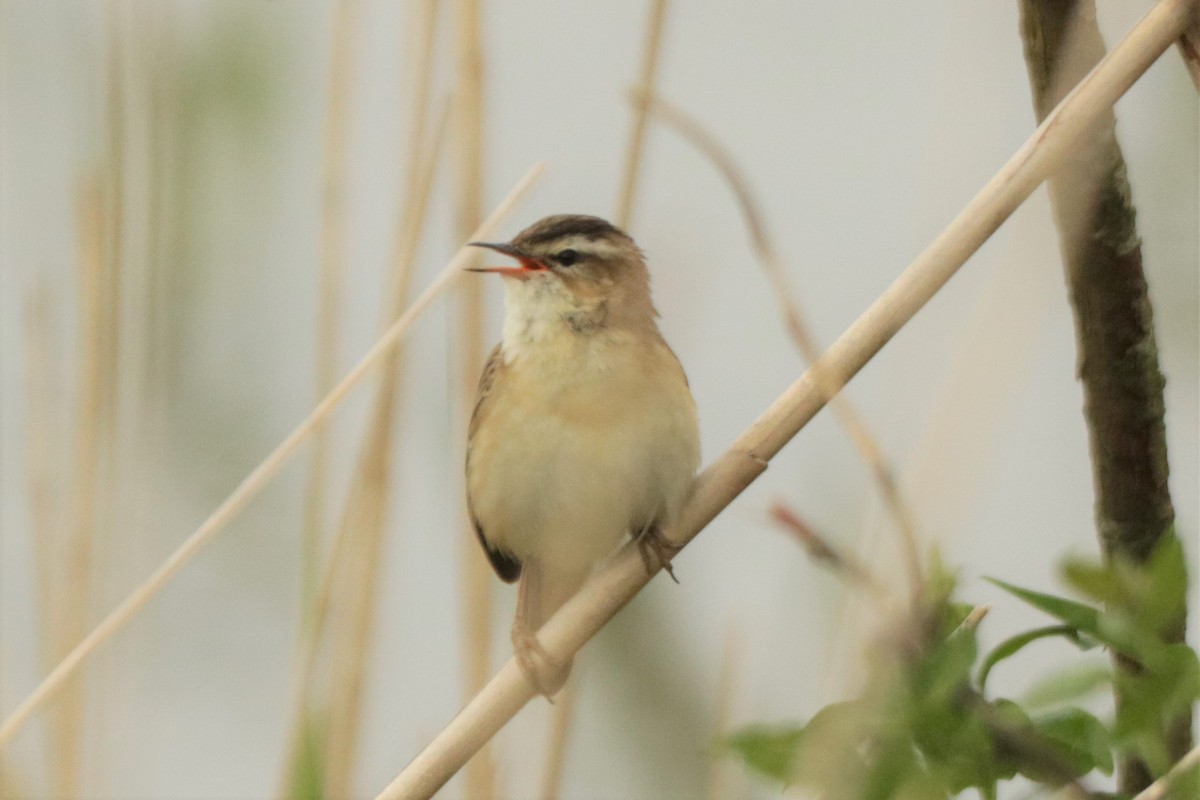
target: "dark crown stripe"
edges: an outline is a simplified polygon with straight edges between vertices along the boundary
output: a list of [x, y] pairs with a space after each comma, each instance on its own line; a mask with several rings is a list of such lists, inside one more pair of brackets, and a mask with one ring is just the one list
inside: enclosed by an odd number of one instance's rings
[[548, 217], [518, 235], [515, 240], [527, 245], [545, 244], [558, 239], [570, 236], [582, 236], [590, 240], [614, 236], [624, 238], [628, 238], [621, 230], [605, 220], [597, 217], [578, 215]]

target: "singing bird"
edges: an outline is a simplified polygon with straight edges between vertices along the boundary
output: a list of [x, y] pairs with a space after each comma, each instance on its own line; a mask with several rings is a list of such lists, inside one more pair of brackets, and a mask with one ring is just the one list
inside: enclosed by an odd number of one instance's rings
[[696, 409], [683, 368], [659, 331], [644, 254], [627, 234], [603, 219], [577, 214], [543, 218], [506, 243], [470, 243], [514, 258], [517, 265], [474, 269], [503, 276], [505, 311], [501, 343], [492, 351], [482, 375], [468, 432], [466, 478], [468, 507], [478, 538], [500, 579], [520, 582], [512, 637], [516, 658], [537, 690], [549, 697], [565, 683], [571, 664], [554, 661], [536, 639], [537, 630], [582, 584], [597, 563], [612, 553], [626, 533], [637, 539], [649, 570], [669, 566], [675, 549], [662, 533], [675, 522], [692, 488], [700, 456]]

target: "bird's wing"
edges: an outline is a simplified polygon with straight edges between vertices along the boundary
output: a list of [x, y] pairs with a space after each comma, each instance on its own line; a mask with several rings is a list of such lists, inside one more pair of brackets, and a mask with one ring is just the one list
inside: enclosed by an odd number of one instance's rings
[[[466, 469], [469, 474], [470, 468], [473, 440], [482, 420], [486, 417], [493, 386], [497, 376], [503, 368], [501, 346], [497, 345], [492, 351], [483, 370], [478, 387], [476, 400], [468, 430], [466, 453]], [[506, 582], [511, 583], [521, 577], [522, 563], [510, 554], [490, 545], [480, 522], [474, 512], [468, 479], [467, 502], [468, 512], [479, 541], [498, 576]]]

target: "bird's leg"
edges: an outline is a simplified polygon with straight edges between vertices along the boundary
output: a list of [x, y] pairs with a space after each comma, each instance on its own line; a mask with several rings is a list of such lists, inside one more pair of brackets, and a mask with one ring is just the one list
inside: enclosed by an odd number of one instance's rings
[[533, 610], [529, 595], [529, 585], [532, 575], [522, 576], [518, 590], [517, 610], [511, 633], [514, 655], [527, 678], [537, 691], [552, 702], [552, 696], [562, 688], [570, 673], [570, 662], [565, 664], [548, 653], [540, 642], [531, 623]]
[[657, 522], [652, 522], [640, 531], [635, 537], [639, 550], [648, 573], [652, 574], [659, 568], [663, 569], [675, 583], [680, 584], [672, 568], [671, 561], [683, 548], [666, 538]]

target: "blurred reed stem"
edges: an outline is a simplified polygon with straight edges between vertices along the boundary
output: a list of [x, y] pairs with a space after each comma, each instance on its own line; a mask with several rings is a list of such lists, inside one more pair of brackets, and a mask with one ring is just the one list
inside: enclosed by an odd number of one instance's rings
[[734, 699], [740, 684], [741, 672], [740, 654], [742, 647], [742, 638], [737, 627], [731, 623], [726, 628], [723, 644], [718, 680], [713, 728], [711, 739], [713, 751], [710, 755], [710, 762], [706, 790], [706, 800], [724, 800], [733, 796], [733, 790], [730, 779], [730, 761], [719, 752], [722, 740], [728, 735], [732, 724]]
[[[403, 378], [402, 351], [400, 347], [382, 368], [371, 417], [361, 445], [359, 459], [338, 536], [346, 539], [349, 557], [342, 571], [334, 573], [334, 581], [341, 581], [335, 596], [343, 601], [343, 613], [336, 617], [343, 623], [331, 633], [333, 660], [327, 717], [329, 722], [325, 753], [325, 797], [345, 797], [353, 795], [353, 768], [357, 761], [357, 745], [380, 574], [391, 483], [394, 430]], [[416, 254], [426, 225], [427, 211], [446, 130], [446, 114], [431, 135], [427, 133], [438, 12], [438, 0], [425, 0], [420, 7], [420, 18], [414, 28], [418, 55], [407, 164], [408, 182], [398, 224], [387, 304], [382, 314], [388, 323], [401, 314], [408, 298]]]
[[24, 314], [25, 413], [26, 467], [30, 520], [31, 545], [35, 574], [35, 599], [41, 660], [44, 668], [52, 666], [60, 648], [56, 640], [55, 598], [57, 593], [58, 557], [61, 540], [62, 515], [58, 510], [61, 494], [57, 479], [56, 461], [59, 457], [57, 437], [53, 434], [61, 417], [61, 409], [51, 376], [50, 365], [56, 363], [53, 353], [55, 321], [59, 316], [52, 309], [53, 297], [46, 279], [40, 276], [25, 301]]
[[[336, 380], [338, 346], [340, 339], [340, 308], [344, 294], [346, 231], [346, 168], [350, 110], [351, 61], [354, 51], [358, 0], [337, 0], [334, 4], [326, 108], [324, 117], [320, 199], [321, 215], [319, 242], [317, 313], [314, 373], [314, 403], [327, 393]], [[311, 445], [308, 478], [304, 494], [301, 547], [301, 600], [305, 613], [300, 624], [308, 626], [321, 554], [326, 511], [326, 498], [329, 451], [329, 430], [323, 429], [315, 433]]]
[[[481, 26], [481, 0], [457, 0], [454, 43], [456, 67], [454, 139], [456, 144], [457, 179], [456, 204], [456, 234], [462, 239], [477, 225], [482, 213], [484, 186], [483, 56]], [[459, 545], [461, 554], [460, 589], [463, 610], [464, 698], [468, 698], [487, 682], [490, 671], [492, 596], [492, 574], [465, 513], [461, 514]], [[465, 431], [474, 405], [476, 389], [485, 358], [483, 285], [479, 280], [465, 281], [460, 289], [458, 313], [459, 339], [459, 376], [458, 431]], [[465, 796], [486, 800], [495, 796], [495, 767], [490, 747], [484, 747], [467, 766]]]
[[[299, 643], [293, 673], [293, 722], [285, 777], [286, 796], [302, 796], [298, 783], [307, 775], [321, 775], [323, 796], [339, 797], [351, 794], [364, 683], [388, 505], [393, 431], [401, 373], [399, 348], [393, 358], [385, 361], [340, 524], [307, 613], [311, 619]], [[445, 135], [445, 113], [436, 131], [427, 135], [438, 0], [424, 0], [412, 32], [413, 105], [406, 145], [405, 185], [398, 215], [392, 262], [382, 315], [386, 325], [402, 313], [409, 293], [414, 262], [426, 220], [428, 204]], [[322, 644], [331, 655], [333, 665], [324, 700], [315, 699], [315, 671]], [[325, 727], [317, 748], [306, 747], [306, 733]], [[313, 771], [300, 762], [305, 758], [320, 758], [322, 769]]]
[[[76, 417], [72, 458], [72, 510], [61, 581], [56, 581], [55, 592], [62, 605], [54, 616], [55, 660], [62, 658], [87, 630], [94, 575], [98, 477], [103, 420], [107, 410], [104, 395], [106, 387], [103, 375], [109, 317], [103, 307], [113, 296], [105, 289], [106, 273], [105, 233], [111, 224], [106, 215], [103, 191], [98, 178], [91, 178], [81, 188], [78, 201], [79, 270], [78, 275], [79, 318], [78, 369], [76, 396]], [[55, 791], [62, 797], [79, 797], [81, 789], [82, 743], [85, 707], [84, 684], [80, 677], [67, 683], [56, 709], [53, 753]]]
[[619, 228], [628, 229], [632, 222], [636, 194], [637, 178], [639, 173], [644, 147], [648, 99], [654, 92], [667, 8], [667, 0], [651, 0], [648, 24], [644, 40], [637, 88], [647, 100], [635, 102], [635, 111], [625, 155], [622, 183], [617, 205], [616, 222]]
[[[355, 387], [390, 355], [418, 317], [426, 311], [435, 299], [463, 276], [463, 268], [474, 254], [461, 247], [437, 276], [331, 391], [238, 485], [183, 543], [148, 577], [140, 584], [64, 657], [26, 698], [0, 723], [0, 749], [6, 747], [29, 719], [49, 700], [56, 696], [100, 645], [125, 628], [170, 581], [185, 566], [228, 525], [233, 518], [273, 479], [314, 431], [327, 422], [332, 413]], [[538, 178], [542, 168], [539, 163], [528, 171], [469, 238], [480, 239], [491, 234]]]

